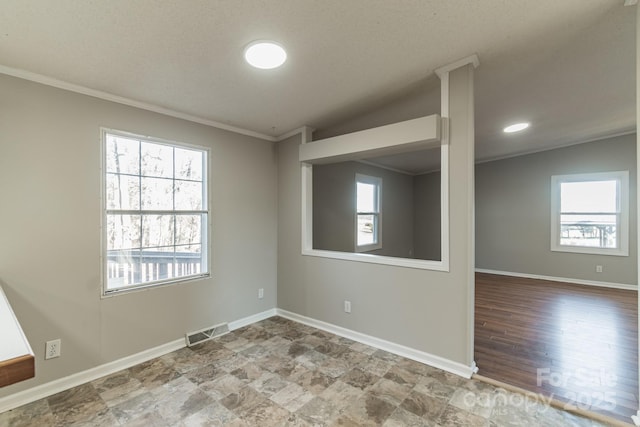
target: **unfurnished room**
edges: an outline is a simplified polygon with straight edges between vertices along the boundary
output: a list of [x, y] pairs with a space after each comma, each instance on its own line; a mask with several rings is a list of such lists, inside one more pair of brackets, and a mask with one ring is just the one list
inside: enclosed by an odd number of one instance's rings
[[636, 0], [445, 0], [247, 0], [157, 1], [3, 0], [0, 13], [0, 426], [611, 426], [640, 425], [638, 346], [638, 123], [640, 10]]

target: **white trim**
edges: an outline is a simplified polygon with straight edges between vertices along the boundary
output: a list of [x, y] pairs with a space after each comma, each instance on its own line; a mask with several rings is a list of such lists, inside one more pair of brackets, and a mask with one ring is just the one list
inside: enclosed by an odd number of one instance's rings
[[340, 161], [357, 160], [367, 157], [404, 153], [421, 149], [436, 147], [440, 145], [441, 135], [441, 122], [439, 114], [431, 115], [332, 137], [302, 144], [299, 148], [299, 161], [315, 164], [335, 163]]
[[[138, 101], [128, 98], [74, 84], [28, 71], [0, 65], [0, 73], [49, 86], [116, 103], [133, 107], [208, 126], [272, 142], [280, 141], [281, 139], [272, 136], [211, 120], [184, 113], [149, 103]], [[289, 133], [296, 134], [298, 130]]]
[[[211, 162], [211, 148], [181, 142], [104, 127], [100, 127], [100, 140], [101, 162], [100, 170], [101, 178], [101, 258], [101, 280], [102, 284], [101, 298], [107, 298], [141, 290], [146, 290], [209, 278], [211, 277], [211, 248], [209, 247], [210, 233], [212, 229], [211, 204], [212, 199], [209, 195], [209, 184], [210, 178], [209, 173]], [[144, 215], [145, 211], [141, 208], [132, 210], [116, 209], [107, 209], [106, 205], [107, 163], [107, 155], [106, 150], [108, 136], [120, 137], [139, 141], [139, 145], [143, 142], [166, 146], [174, 149], [178, 149], [198, 151], [202, 153], [202, 179], [203, 209], [195, 211], [166, 210], [162, 213], [173, 215], [177, 213], [187, 213], [207, 216], [207, 221], [201, 227], [201, 250], [205, 255], [202, 259], [201, 273], [167, 279], [160, 279], [153, 281], [147, 281], [132, 285], [110, 288], [107, 276], [107, 256], [108, 252], [107, 241], [107, 215], [114, 212], [122, 214]], [[161, 210], [151, 210], [158, 214]], [[140, 169], [138, 177], [143, 173]], [[176, 180], [175, 176], [171, 179]]]
[[313, 248], [313, 202], [312, 198], [313, 184], [313, 167], [311, 164], [301, 163], [301, 234], [301, 246], [303, 255], [309, 253], [316, 252]]
[[[354, 220], [354, 252], [359, 253], [382, 249], [382, 222], [383, 224], [382, 202], [383, 190], [382, 192], [383, 179], [380, 177], [358, 173], [355, 173], [355, 189], [356, 197], [354, 211], [355, 211]], [[376, 204], [375, 208], [375, 212], [362, 213], [362, 215], [372, 215], [376, 217], [375, 225], [372, 231], [375, 236], [376, 240], [374, 243], [363, 245], [358, 245], [358, 239], [359, 233], [358, 228], [359, 224], [358, 219], [361, 214], [358, 210], [357, 204], [358, 196], [358, 183], [372, 184], [375, 188], [376, 193], [374, 203]]]
[[[439, 68], [435, 69], [435, 72], [438, 77], [442, 79], [450, 72], [454, 70], [464, 66], [470, 64], [476, 69], [479, 65], [479, 59], [477, 54], [472, 54], [472, 55], [465, 57], [453, 62]], [[448, 105], [447, 108], [448, 111]]]
[[[454, 361], [398, 344], [314, 319], [281, 309], [274, 308], [228, 323], [230, 331], [264, 320], [277, 315], [322, 330], [419, 362], [429, 365], [469, 379], [477, 369], [474, 362], [470, 367]], [[186, 347], [185, 339], [181, 338], [165, 344], [80, 372], [0, 398], [0, 413], [4, 412], [103, 377]]]
[[559, 149], [567, 148], [588, 143], [601, 141], [609, 139], [633, 134], [637, 133], [635, 127], [627, 130], [606, 135], [592, 138], [585, 140], [574, 141], [550, 147], [543, 147], [516, 153], [490, 157], [483, 159], [477, 159], [475, 162], [476, 165], [486, 163], [531, 155], [554, 150]]
[[[412, 268], [449, 272], [449, 149], [447, 141], [440, 139], [448, 134], [447, 129], [443, 130], [449, 123], [436, 114], [379, 127], [311, 142], [310, 135], [304, 133], [299, 149], [299, 157], [301, 168], [301, 255]], [[313, 184], [312, 162], [320, 164], [348, 160], [358, 160], [361, 156], [375, 153], [379, 155], [410, 151], [416, 149], [432, 147], [439, 143], [441, 151], [441, 261], [433, 261], [385, 256], [353, 252], [343, 252], [313, 249]]]
[[558, 277], [524, 273], [510, 272], [497, 270], [483, 269], [476, 268], [475, 273], [482, 273], [525, 278], [544, 280], [557, 282], [593, 286], [625, 290], [638, 291], [637, 285], [609, 282], [593, 281], [589, 280], [570, 278]]
[[450, 220], [449, 216], [450, 206], [449, 197], [450, 187], [449, 183], [450, 181], [449, 153], [450, 148], [449, 141], [449, 121], [447, 117], [442, 120], [442, 127], [447, 129], [443, 132], [445, 136], [442, 142], [441, 149], [440, 189], [441, 207], [441, 259], [442, 271], [449, 271], [450, 247], [449, 241], [450, 235]]
[[[476, 62], [473, 67], [469, 69], [468, 76], [467, 103], [468, 101], [467, 109], [470, 113], [467, 122], [467, 138], [470, 143], [470, 147], [467, 153], [468, 186], [467, 203], [470, 208], [467, 213], [467, 223], [470, 228], [468, 239], [467, 250], [468, 262], [466, 267], [467, 273], [467, 285], [468, 289], [467, 302], [467, 311], [469, 314], [469, 328], [467, 331], [468, 335], [469, 349], [468, 358], [471, 362], [475, 373], [478, 369], [474, 362], [475, 352], [475, 262], [476, 258], [475, 247], [475, 237], [476, 233], [475, 228], [475, 169], [474, 165], [475, 157], [475, 119], [474, 96], [474, 68], [480, 64]], [[478, 61], [477, 56], [474, 60]]]
[[479, 368], [474, 360], [473, 362], [472, 360], [472, 366], [471, 366], [473, 375], [474, 374], [477, 374], [479, 372]]
[[[635, 52], [636, 58], [636, 124], [635, 128], [636, 136], [636, 180], [635, 184], [636, 194], [640, 185], [640, 174], [637, 173], [640, 169], [640, 112], [640, 73], [637, 72], [640, 70], [640, 7], [636, 7], [636, 48]], [[635, 417], [631, 417], [634, 424], [640, 426], [640, 410], [637, 410]], [[636, 242], [640, 241], [640, 227], [637, 226], [639, 222], [636, 216]], [[640, 251], [637, 250], [637, 242], [636, 244], [636, 265], [640, 265]], [[640, 197], [636, 196], [636, 213], [640, 208]], [[640, 292], [638, 292], [638, 299], [636, 305], [640, 311]], [[640, 270], [638, 270], [636, 278], [637, 283], [640, 284]], [[636, 374], [640, 379], [640, 369]], [[640, 326], [640, 317], [638, 317], [638, 325]], [[640, 338], [640, 327], [638, 329], [638, 335]], [[640, 345], [638, 349], [640, 354]], [[638, 384], [640, 387], [640, 380]]]
[[228, 323], [229, 330], [232, 331], [269, 318], [274, 316], [277, 314], [276, 307], [268, 310], [234, 321]]
[[624, 2], [624, 6], [633, 6], [638, 4], [638, 0], [625, 0]]
[[332, 251], [306, 248], [303, 245], [302, 255], [351, 261], [377, 264], [418, 269], [449, 272], [449, 267], [448, 262], [442, 261], [434, 261], [417, 259], [401, 258], [363, 253], [356, 253]]
[[161, 356], [185, 347], [185, 339], [181, 338], [170, 342], [114, 361], [46, 383], [15, 393], [0, 399], [0, 413], [10, 410], [60, 392], [86, 383]]
[[[636, 42], [635, 46], [636, 68], [636, 124], [635, 128], [636, 136], [636, 185], [635, 187], [637, 208], [636, 213], [636, 230], [637, 234], [636, 247], [636, 258], [637, 265], [640, 265], [640, 251], [637, 250], [637, 242], [640, 241], [640, 219], [637, 214], [640, 210], [640, 197], [637, 197], [637, 189], [640, 188], [640, 174], [637, 172], [640, 171], [640, 128], [638, 124], [640, 123], [640, 73], [637, 72], [640, 70], [640, 7], [636, 7]], [[632, 419], [635, 424], [640, 426], [640, 409]], [[640, 269], [637, 270], [637, 282], [640, 286]], [[638, 300], [636, 305], [640, 310], [640, 292], [638, 292]], [[640, 337], [640, 328], [638, 328], [638, 333]], [[640, 327], [640, 316], [638, 322]], [[638, 375], [640, 378], [640, 369]]]
[[451, 89], [450, 84], [450, 72], [463, 67], [467, 67], [466, 95], [467, 101], [466, 109], [468, 113], [466, 134], [470, 147], [467, 151], [466, 163], [468, 192], [467, 197], [467, 205], [470, 207], [466, 217], [469, 230], [467, 237], [467, 253], [468, 261], [465, 267], [466, 273], [468, 326], [467, 331], [468, 351], [467, 360], [471, 363], [473, 370], [477, 370], [474, 359], [475, 301], [475, 282], [474, 277], [475, 255], [475, 184], [474, 163], [475, 159], [474, 102], [474, 77], [473, 70], [479, 66], [479, 58], [475, 54], [434, 70], [441, 81], [441, 102], [442, 128], [441, 133], [442, 165], [447, 165], [446, 173], [442, 169], [441, 176], [441, 196], [442, 222], [441, 226], [442, 240], [441, 258], [448, 263], [450, 255], [449, 250], [449, 177], [450, 171], [448, 158], [450, 141], [450, 121], [451, 117], [450, 104]]
[[[131, 367], [180, 349], [186, 346], [185, 337], [175, 340], [147, 350], [104, 364], [49, 382], [15, 393], [0, 399], [0, 413], [7, 411], [66, 390]], [[274, 308], [228, 323], [230, 331], [261, 321], [276, 315], [276, 309]]]
[[395, 168], [390, 166], [388, 166], [371, 161], [362, 159], [358, 159], [360, 160], [355, 160], [355, 162], [375, 167], [382, 169], [387, 170], [405, 175], [412, 176], [420, 175], [417, 173], [409, 172], [404, 170]]
[[[550, 219], [551, 223], [550, 232], [550, 251], [561, 252], [602, 255], [609, 256], [629, 256], [629, 171], [610, 171], [604, 172], [556, 175], [551, 176], [551, 184]], [[617, 227], [617, 248], [611, 248], [579, 246], [561, 245], [560, 240], [561, 227], [560, 223], [561, 209], [561, 198], [560, 185], [564, 183], [585, 182], [588, 181], [616, 181], [617, 191], [617, 211], [618, 219], [616, 223]]]
[[295, 135], [300, 134], [304, 135], [308, 133], [311, 134], [317, 129], [307, 126], [303, 126], [298, 128], [290, 131], [275, 138], [276, 142], [280, 142], [289, 138]]
[[[311, 164], [305, 163], [301, 163], [301, 249], [303, 254], [306, 251], [312, 251], [313, 233], [313, 211], [312, 200], [313, 178], [313, 168]], [[302, 132], [300, 145], [309, 144], [312, 140], [312, 132], [311, 128], [307, 128]]]
[[[637, 249], [640, 238], [640, 219], [637, 213], [640, 212], [640, 197], [637, 197], [638, 188], [640, 188], [640, 163], [640, 82], [640, 73], [637, 72], [640, 70], [640, 7], [636, 7], [636, 17], [635, 21], [636, 33], [635, 53], [636, 61], [636, 122], [635, 130], [636, 134], [636, 183], [635, 187], [637, 208], [636, 213], [636, 230], [637, 234], [636, 245], [636, 259], [637, 265], [640, 265], [640, 253]], [[640, 409], [632, 419], [635, 424], [640, 426]], [[637, 272], [637, 282], [640, 286], [640, 267]], [[640, 310], [640, 292], [638, 292], [638, 300], [636, 305]], [[640, 317], [639, 316], [638, 322], [640, 327]], [[640, 378], [640, 369], [637, 374]], [[640, 328], [639, 326], [638, 331], [640, 337]], [[639, 391], [640, 389], [640, 380], [639, 382]]]
[[438, 356], [365, 334], [348, 329], [281, 309], [277, 309], [277, 314], [282, 317], [340, 336], [407, 358], [466, 378], [471, 378], [473, 371], [473, 366], [467, 366], [457, 362]]

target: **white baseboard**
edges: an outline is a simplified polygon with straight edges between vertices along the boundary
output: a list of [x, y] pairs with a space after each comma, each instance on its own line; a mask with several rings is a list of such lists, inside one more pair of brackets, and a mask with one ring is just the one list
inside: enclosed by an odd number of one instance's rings
[[285, 318], [356, 341], [391, 353], [435, 367], [466, 378], [470, 378], [475, 367], [475, 363], [471, 366], [467, 366], [463, 364], [428, 353], [388, 341], [338, 326], [291, 312], [281, 309], [277, 309], [277, 314]]
[[[77, 373], [15, 393], [0, 399], [0, 413], [7, 411], [66, 390], [95, 380], [102, 377], [164, 355], [187, 346], [184, 337], [159, 346]], [[229, 329], [234, 330], [276, 315], [276, 308], [269, 310], [234, 321], [228, 323]]]
[[240, 328], [266, 319], [275, 316], [278, 311], [274, 308], [260, 313], [255, 314], [233, 322], [229, 322], [229, 330], [232, 331]]
[[[466, 378], [470, 378], [476, 365], [468, 366], [434, 355], [331, 324], [284, 310], [275, 308], [228, 323], [230, 331], [267, 319], [276, 315], [344, 337], [380, 349], [438, 368]], [[164, 355], [182, 348], [186, 346], [185, 338], [181, 338], [165, 344], [59, 379], [18, 392], [0, 399], [0, 413], [7, 411], [66, 390], [95, 380], [102, 377]]]
[[136, 365], [179, 349], [185, 347], [185, 341], [183, 337], [165, 344], [92, 368], [43, 384], [13, 394], [0, 399], [0, 413], [4, 412], [66, 390], [86, 383], [116, 372]]
[[547, 276], [523, 273], [501, 271], [497, 270], [481, 269], [475, 269], [475, 272], [481, 273], [527, 278], [551, 281], [593, 286], [637, 291], [638, 287], [636, 285], [615, 283], [611, 282], [604, 282], [570, 278]]

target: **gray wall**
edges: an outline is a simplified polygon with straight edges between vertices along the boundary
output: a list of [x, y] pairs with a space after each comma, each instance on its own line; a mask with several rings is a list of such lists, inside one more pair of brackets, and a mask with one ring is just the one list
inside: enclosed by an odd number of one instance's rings
[[346, 252], [354, 252], [354, 191], [352, 183], [354, 178], [353, 161], [340, 163], [313, 166], [313, 248]]
[[379, 255], [411, 258], [413, 251], [413, 203], [413, 181], [412, 176], [357, 162], [343, 162], [332, 164], [313, 166], [313, 248], [349, 252], [355, 252], [355, 175], [358, 173], [382, 178], [382, 249], [366, 252]]
[[440, 172], [412, 176], [357, 162], [341, 162], [341, 163], [313, 166], [313, 248], [346, 252], [355, 252], [354, 236], [355, 192], [354, 182], [356, 173], [381, 177], [383, 181], [382, 235], [383, 249], [367, 252], [378, 255], [431, 260], [440, 260], [441, 247]]
[[414, 186], [415, 213], [414, 218], [414, 254], [415, 258], [430, 260], [441, 260], [441, 199], [440, 188], [441, 182], [439, 170], [438, 172], [429, 173], [415, 176], [413, 180]]
[[[232, 321], [276, 307], [277, 225], [277, 159], [274, 144], [244, 136], [6, 76], [0, 75], [0, 223], [0, 281], [36, 354], [36, 378], [0, 389], [0, 397], [100, 365], [183, 337], [185, 333], [225, 321]], [[100, 230], [100, 126], [204, 146], [211, 147], [210, 190], [212, 202], [212, 278], [101, 299]], [[43, 359], [45, 341], [62, 338], [62, 357], [47, 361]], [[265, 299], [257, 300], [257, 290], [265, 288]]]
[[433, 114], [440, 114], [440, 80], [435, 74], [431, 74], [428, 78], [407, 86], [405, 92], [392, 99], [385, 97], [383, 104], [370, 102], [366, 103], [372, 107], [367, 113], [359, 115], [329, 128], [319, 128], [313, 135], [314, 140], [326, 138], [362, 130], [421, 117]]
[[[627, 135], [524, 156], [478, 164], [476, 170], [476, 268], [528, 274], [637, 285], [637, 214], [636, 191], [636, 134]], [[554, 252], [550, 251], [550, 192], [552, 175], [611, 171], [628, 170], [630, 175], [629, 257]], [[595, 265], [603, 265], [603, 273], [595, 273]]]
[[[472, 361], [472, 306], [473, 296], [471, 267], [473, 263], [470, 248], [473, 232], [471, 217], [472, 205], [473, 148], [465, 138], [469, 135], [467, 123], [474, 118], [468, 116], [472, 97], [462, 89], [469, 81], [470, 68], [464, 67], [451, 73], [452, 100], [452, 112], [458, 120], [452, 121], [450, 152], [450, 250], [452, 255], [449, 272], [441, 272], [340, 260], [301, 255], [301, 175], [298, 151], [301, 140], [299, 135], [279, 143], [278, 192], [278, 304], [279, 308], [397, 343], [469, 366]], [[342, 310], [345, 298], [352, 302], [352, 311], [349, 315]], [[379, 125], [374, 117], [367, 127]]]

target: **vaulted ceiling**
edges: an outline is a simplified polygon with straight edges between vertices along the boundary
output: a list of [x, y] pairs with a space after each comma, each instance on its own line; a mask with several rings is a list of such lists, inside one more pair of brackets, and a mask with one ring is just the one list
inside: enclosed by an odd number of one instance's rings
[[[277, 137], [305, 124], [318, 129], [339, 129], [340, 124], [393, 103], [404, 105], [410, 117], [433, 113], [438, 104], [434, 69], [476, 52], [481, 60], [476, 76], [476, 157], [483, 159], [533, 151], [635, 130], [635, 7], [623, 6], [623, 0], [348, 0], [135, 0], [90, 1], [86, 0], [3, 0], [0, 9], [0, 72], [17, 75], [31, 73], [265, 135]], [[285, 45], [289, 59], [280, 69], [264, 71], [251, 68], [243, 60], [243, 48], [256, 39], [273, 39]], [[505, 124], [522, 120], [531, 121], [531, 129], [509, 137], [501, 132]]]

